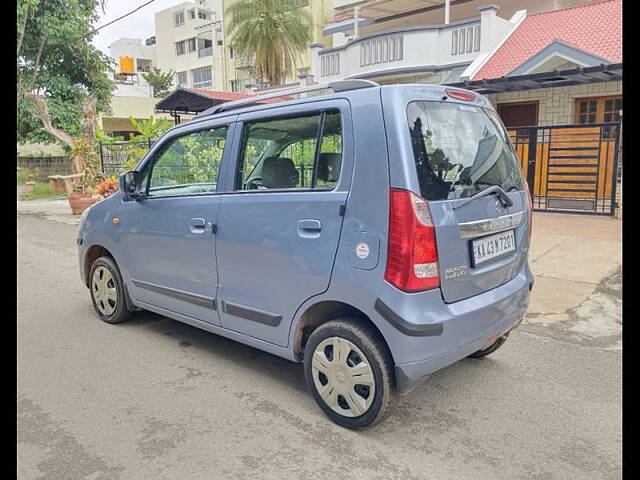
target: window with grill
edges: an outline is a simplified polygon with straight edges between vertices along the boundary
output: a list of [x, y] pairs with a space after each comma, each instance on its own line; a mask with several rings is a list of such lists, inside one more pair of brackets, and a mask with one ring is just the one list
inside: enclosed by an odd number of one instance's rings
[[175, 45], [176, 55], [182, 55], [186, 53], [185, 44], [184, 40], [179, 42], [176, 42]]
[[620, 122], [622, 106], [622, 98], [619, 96], [612, 97], [605, 97], [581, 99], [576, 99], [576, 109], [575, 122], [583, 124], [609, 122]]
[[186, 70], [182, 72], [177, 72], [176, 75], [176, 82], [179, 87], [182, 86], [187, 86], [188, 82], [188, 78]]
[[212, 74], [211, 67], [203, 67], [197, 69], [191, 70], [192, 78], [192, 86], [196, 88], [209, 87], [212, 85]]
[[[621, 96], [604, 97], [581, 99], [576, 99], [575, 118], [576, 123], [584, 124], [588, 124], [608, 122], [617, 122], [621, 121], [622, 105], [622, 100]], [[615, 134], [614, 127], [607, 126], [603, 128], [603, 138], [613, 138]]]
[[183, 25], [185, 21], [184, 12], [183, 10], [175, 12], [174, 13], [174, 26], [178, 26]]
[[241, 80], [236, 79], [230, 81], [231, 89], [232, 92], [241, 92], [242, 86]]

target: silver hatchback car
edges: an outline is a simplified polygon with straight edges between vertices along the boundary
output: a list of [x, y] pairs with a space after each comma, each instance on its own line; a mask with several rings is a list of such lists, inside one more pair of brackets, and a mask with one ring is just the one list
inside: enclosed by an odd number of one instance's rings
[[509, 137], [491, 104], [477, 93], [438, 85], [381, 86], [362, 79], [304, 88], [275, 103], [269, 95], [219, 105], [168, 131], [157, 141], [136, 168], [120, 177], [120, 191], [84, 212], [77, 240], [81, 279], [89, 289], [97, 315], [107, 323], [122, 323], [135, 310], [146, 309], [303, 364], [306, 382], [319, 407], [338, 425], [359, 429], [380, 421], [388, 410], [393, 392], [409, 392], [435, 371], [466, 357], [483, 357], [497, 350], [525, 315], [533, 280], [527, 261], [531, 229], [530, 196]]

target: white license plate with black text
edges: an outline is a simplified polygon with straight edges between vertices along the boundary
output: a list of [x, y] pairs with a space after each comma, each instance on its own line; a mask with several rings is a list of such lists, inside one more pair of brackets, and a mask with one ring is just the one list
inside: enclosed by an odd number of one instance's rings
[[472, 241], [472, 248], [473, 262], [475, 266], [491, 259], [498, 257], [507, 253], [515, 251], [515, 239], [514, 230], [509, 230], [497, 234], [488, 236], [478, 239]]

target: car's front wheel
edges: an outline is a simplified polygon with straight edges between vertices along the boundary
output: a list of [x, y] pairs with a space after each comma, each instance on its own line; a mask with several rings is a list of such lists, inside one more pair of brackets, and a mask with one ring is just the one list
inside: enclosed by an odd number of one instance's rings
[[387, 412], [390, 403], [392, 375], [390, 359], [384, 344], [373, 332], [353, 319], [340, 319], [330, 321], [316, 329], [309, 338], [305, 347], [304, 364], [306, 382], [315, 400], [326, 415], [339, 425], [352, 429], [358, 429], [373, 425], [381, 421]]
[[118, 268], [112, 258], [104, 256], [97, 259], [93, 264], [90, 271], [90, 289], [93, 305], [100, 319], [108, 323], [113, 324], [120, 323], [128, 320], [131, 314], [126, 305], [123, 281]]

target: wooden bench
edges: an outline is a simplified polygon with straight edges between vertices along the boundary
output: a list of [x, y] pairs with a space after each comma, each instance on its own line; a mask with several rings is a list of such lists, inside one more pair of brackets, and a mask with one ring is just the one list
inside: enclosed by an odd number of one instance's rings
[[82, 179], [83, 173], [67, 175], [54, 175], [48, 176], [50, 186], [55, 193], [62, 193], [64, 192], [68, 195], [72, 194], [74, 185], [77, 181]]

